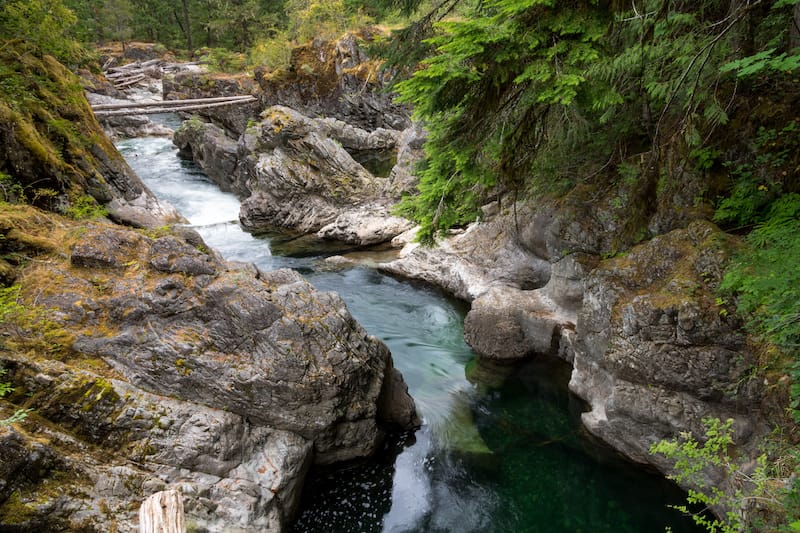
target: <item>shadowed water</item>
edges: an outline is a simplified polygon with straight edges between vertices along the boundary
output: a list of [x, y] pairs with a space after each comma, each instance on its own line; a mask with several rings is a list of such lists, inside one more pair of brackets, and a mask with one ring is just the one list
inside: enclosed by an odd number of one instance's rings
[[[478, 366], [463, 339], [464, 306], [431, 289], [391, 278], [365, 267], [331, 271], [318, 268], [320, 257], [334, 253], [306, 246], [294, 257], [271, 254], [271, 238], [259, 238], [242, 231], [237, 222], [239, 201], [232, 195], [223, 193], [190, 163], [179, 160], [169, 139], [143, 138], [118, 142], [120, 151], [155, 194], [176, 206], [205, 239], [228, 259], [253, 262], [263, 269], [286, 267], [298, 269], [319, 289], [339, 291], [350, 310], [367, 331], [383, 340], [391, 349], [396, 366], [402, 371], [424, 419], [424, 426], [416, 433], [389, 437], [378, 455], [370, 460], [314, 470], [307, 481], [299, 516], [291, 530], [298, 532], [662, 532], [667, 524], [675, 531], [693, 531], [690, 521], [666, 506], [683, 502], [684, 495], [673, 485], [623, 461], [583, 432], [578, 418], [584, 405], [567, 391], [569, 367], [557, 360], [536, 361], [513, 369]], [[280, 249], [302, 249], [284, 237]]]

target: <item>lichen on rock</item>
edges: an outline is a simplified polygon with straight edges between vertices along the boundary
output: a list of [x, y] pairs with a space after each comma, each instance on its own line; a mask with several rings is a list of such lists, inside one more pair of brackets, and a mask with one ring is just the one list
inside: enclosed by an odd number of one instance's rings
[[[31, 310], [31, 317], [4, 322], [0, 361], [15, 389], [10, 402], [33, 410], [21, 427], [0, 429], [8, 466], [0, 490], [0, 514], [24, 528], [82, 527], [87, 530], [130, 530], [135, 521], [136, 502], [161, 489], [174, 488], [182, 492], [188, 521], [196, 527], [279, 530], [294, 513], [308, 466], [361, 457], [374, 453], [385, 430], [419, 425], [416, 409], [385, 345], [362, 330], [336, 294], [318, 292], [293, 270], [263, 272], [251, 265], [225, 262], [204, 246], [198, 235], [187, 229], [136, 231], [101, 222], [79, 223], [23, 206], [7, 206], [11, 215], [0, 218], [4, 236], [24, 228], [35, 238], [48, 231], [47, 246], [36, 248], [39, 261], [17, 265], [18, 305]], [[69, 338], [53, 345], [49, 338], [30, 336], [45, 323], [71, 332]], [[47, 469], [36, 466], [42, 457], [50, 457]], [[50, 495], [57, 480], [60, 496]], [[54, 478], [56, 472], [71, 472], [70, 476]], [[40, 477], [25, 474], [35, 467]]]

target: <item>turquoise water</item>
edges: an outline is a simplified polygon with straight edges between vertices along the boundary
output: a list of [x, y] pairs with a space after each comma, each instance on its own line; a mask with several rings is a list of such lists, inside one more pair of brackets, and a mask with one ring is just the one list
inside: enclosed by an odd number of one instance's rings
[[[229, 259], [251, 261], [266, 269], [285, 267], [299, 269], [318, 289], [339, 291], [351, 312], [368, 332], [382, 339], [391, 349], [396, 366], [402, 371], [425, 422], [419, 432], [390, 436], [379, 454], [369, 460], [312, 471], [305, 488], [301, 509], [292, 532], [662, 532], [668, 524], [674, 532], [694, 531], [691, 522], [666, 506], [681, 503], [686, 496], [670, 483], [622, 460], [584, 432], [578, 418], [585, 405], [568, 392], [569, 367], [559, 360], [540, 360], [516, 368], [487, 368], [476, 365], [473, 353], [463, 340], [465, 306], [428, 287], [393, 279], [366, 267], [329, 271], [320, 260], [333, 252], [304, 244], [302, 252], [274, 238], [259, 238], [242, 231], [237, 224], [238, 200], [220, 191], [191, 164], [179, 160], [169, 139], [145, 138], [121, 141], [118, 148], [155, 194], [172, 202], [213, 247]], [[273, 256], [272, 246], [286, 254]]]

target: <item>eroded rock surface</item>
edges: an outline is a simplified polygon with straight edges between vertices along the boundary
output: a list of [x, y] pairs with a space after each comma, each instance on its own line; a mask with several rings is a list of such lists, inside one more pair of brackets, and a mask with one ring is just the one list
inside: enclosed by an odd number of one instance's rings
[[432, 283], [472, 303], [465, 322], [465, 338], [484, 361], [507, 364], [542, 355], [559, 356], [574, 365], [569, 388], [591, 405], [583, 417], [585, 427], [634, 461], [652, 464], [668, 474], [673, 465], [648, 451], [651, 444], [687, 431], [704, 435], [703, 418], [735, 419], [736, 443], [746, 455], [765, 430], [757, 416], [761, 389], [750, 373], [754, 361], [743, 330], [731, 311], [718, 306], [714, 294], [735, 241], [709, 222], [699, 221], [657, 237], [611, 259], [601, 260], [600, 254], [610, 254], [613, 243], [624, 240], [623, 227], [612, 218], [605, 219], [602, 208], [586, 219], [579, 218], [574, 202], [561, 207], [543, 204], [529, 210], [519, 205], [516, 223], [512, 209], [504, 212], [487, 205], [487, 220], [442, 239], [431, 249], [409, 242], [398, 259], [378, 266], [386, 271]]
[[371, 40], [373, 36], [366, 34], [359, 35], [348, 33], [338, 40], [330, 41], [318, 39], [293, 49], [289, 68], [285, 71], [270, 73], [257, 69], [255, 74], [262, 91], [262, 101], [265, 107], [276, 105], [288, 106], [308, 116], [332, 117], [364, 130], [371, 131], [382, 128], [400, 131], [411, 126], [409, 108], [393, 102], [393, 94], [385, 90], [387, 81], [391, 78], [391, 73], [382, 71], [380, 62], [369, 59], [362, 46], [361, 40]]
[[587, 428], [633, 459], [643, 462], [657, 461], [648, 452], [649, 444], [688, 429], [702, 435], [702, 418], [736, 419], [737, 444], [745, 447], [753, 433], [762, 430], [751, 417], [760, 396], [759, 386], [748, 376], [753, 360], [740, 324], [717, 305], [713, 296], [731, 245], [730, 238], [709, 223], [696, 221], [687, 228], [663, 235], [635, 248], [625, 256], [605, 261], [586, 278], [583, 305], [579, 314], [574, 366], [570, 388], [590, 403], [592, 410], [582, 416]]
[[[237, 142], [220, 127], [194, 120], [186, 122], [176, 133], [174, 141], [184, 154], [192, 157], [221, 188], [233, 191], [243, 199], [240, 215], [242, 225], [251, 230], [285, 228], [304, 233], [317, 233], [321, 237], [364, 246], [388, 241], [411, 227], [411, 222], [391, 214], [391, 207], [401, 193], [409, 188], [408, 169], [418, 155], [420, 131], [412, 128], [405, 132], [381, 129], [366, 131], [332, 118], [311, 119], [288, 107], [274, 106], [263, 112], [259, 121], [249, 127]], [[376, 177], [354, 158], [364, 154], [398, 152], [398, 162], [387, 177]]]
[[[204, 247], [198, 236], [189, 230], [142, 233], [97, 223], [85, 224], [80, 230], [42, 215], [42, 229], [55, 228], [53, 259], [33, 264], [18, 276], [25, 304], [45, 309], [49, 327], [60, 331], [53, 358], [45, 350], [32, 357], [18, 347], [47, 341], [8, 324], [4, 330], [16, 350], [0, 345], [0, 364], [10, 372], [5, 377], [16, 387], [12, 401], [35, 410], [22, 426], [0, 429], [3, 480], [0, 486], [0, 517], [4, 523], [30, 529], [69, 528], [134, 531], [137, 503], [158, 490], [178, 489], [183, 495], [188, 525], [212, 531], [280, 531], [296, 508], [304, 476], [309, 465], [364, 457], [374, 451], [387, 427], [408, 429], [420, 423], [401, 376], [393, 367], [388, 348], [359, 327], [337, 294], [317, 292], [294, 271], [284, 270], [265, 273], [250, 265], [225, 262]], [[48, 285], [35, 280], [58, 280]]]

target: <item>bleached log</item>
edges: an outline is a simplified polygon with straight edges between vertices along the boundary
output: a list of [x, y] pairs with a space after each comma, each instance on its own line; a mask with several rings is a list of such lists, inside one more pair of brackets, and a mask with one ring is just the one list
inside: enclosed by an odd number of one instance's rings
[[138, 69], [134, 70], [129, 70], [125, 71], [115, 72], [106, 73], [105, 76], [109, 79], [113, 79], [120, 78], [129, 77], [133, 75], [139, 74], [144, 72], [144, 69]]
[[118, 82], [114, 83], [116, 88], [120, 88], [132, 85], [137, 83], [145, 79], [145, 75], [141, 74], [136, 76], [133, 78], [123, 82]]
[[180, 493], [174, 490], [169, 490], [156, 493], [147, 498], [139, 508], [139, 533], [186, 533], [183, 503]]
[[115, 110], [101, 110], [94, 113], [99, 117], [112, 116], [136, 115], [143, 114], [155, 114], [181, 112], [191, 111], [244, 103], [250, 103], [258, 100], [253, 96], [249, 99], [239, 99], [234, 101], [230, 101], [198, 105], [190, 105], [174, 107], [157, 107], [153, 108], [139, 107], [131, 107], [127, 109]]
[[128, 71], [132, 69], [141, 69], [141, 64], [138, 62], [130, 63], [116, 67], [108, 68], [109, 72], [121, 72]]
[[148, 102], [131, 102], [115, 104], [98, 104], [91, 107], [94, 111], [135, 108], [148, 107], [165, 107], [226, 102], [234, 103], [240, 100], [252, 100], [254, 97], [250, 95], [237, 95], [237, 96], [176, 100], [164, 100]]

